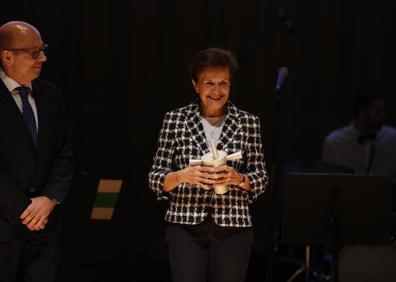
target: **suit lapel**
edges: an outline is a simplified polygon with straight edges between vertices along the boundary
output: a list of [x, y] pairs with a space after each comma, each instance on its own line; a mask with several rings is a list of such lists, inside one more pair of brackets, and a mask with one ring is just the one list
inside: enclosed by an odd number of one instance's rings
[[47, 117], [49, 113], [50, 108], [46, 99], [43, 99], [43, 93], [40, 94], [40, 90], [36, 82], [32, 81], [32, 87], [33, 91], [32, 93], [35, 101], [38, 119], [38, 145], [36, 146], [40, 147], [40, 139], [42, 142], [45, 135], [45, 128], [44, 124]]
[[29, 140], [32, 146], [32, 148], [36, 149], [33, 142], [31, 135], [19, 108], [18, 107], [10, 92], [9, 92], [7, 88], [1, 80], [0, 81], [0, 103], [4, 104], [6, 109], [10, 112], [11, 116], [14, 117], [14, 121], [11, 120], [10, 122], [15, 122], [16, 126], [20, 126], [20, 130], [23, 130], [27, 139]]
[[186, 113], [187, 117], [185, 121], [185, 124], [187, 128], [190, 132], [191, 133], [191, 137], [201, 150], [202, 154], [207, 152], [208, 150], [207, 142], [203, 126], [201, 121], [198, 100], [190, 104], [186, 109]]
[[39, 91], [37, 84], [34, 82], [32, 82], [32, 90], [33, 88], [32, 94], [35, 102], [37, 114], [38, 124], [38, 139], [39, 141], [40, 133], [40, 127], [42, 126], [43, 120], [43, 109], [45, 109], [45, 107], [43, 105], [44, 101], [42, 99], [40, 95], [38, 95]]
[[14, 100], [11, 93], [9, 92], [7, 88], [2, 81], [1, 79], [0, 81], [0, 102], [4, 104], [6, 109], [16, 118], [19, 122], [24, 123], [23, 117], [21, 114], [20, 110]]
[[238, 111], [236, 107], [230, 102], [228, 102], [227, 105], [227, 112], [223, 127], [222, 132], [220, 136], [220, 141], [217, 147], [218, 150], [224, 150], [227, 154], [230, 153], [235, 153], [233, 152], [228, 152], [228, 144], [234, 139], [234, 135], [239, 131], [240, 127], [240, 125], [238, 119]]

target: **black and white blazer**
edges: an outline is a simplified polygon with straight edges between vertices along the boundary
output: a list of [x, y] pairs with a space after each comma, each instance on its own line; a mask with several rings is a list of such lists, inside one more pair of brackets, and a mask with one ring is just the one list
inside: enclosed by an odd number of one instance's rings
[[216, 224], [229, 227], [251, 227], [252, 223], [249, 205], [262, 193], [266, 190], [268, 183], [268, 177], [265, 165], [260, 133], [260, 122], [259, 118], [247, 112], [240, 110], [230, 102], [227, 103], [227, 113], [217, 149], [225, 151], [228, 155], [242, 150], [243, 159], [228, 162], [228, 164], [238, 171], [247, 175], [251, 186], [251, 191], [246, 191], [234, 185], [230, 185], [228, 193], [219, 195], [210, 190], [201, 189], [194, 185], [183, 183], [168, 193], [163, 191], [164, 178], [169, 172], [179, 170], [189, 166], [189, 159], [200, 159], [203, 154], [209, 152], [208, 146], [200, 116], [199, 103], [198, 100], [185, 107], [166, 113], [159, 136], [158, 148], [153, 159], [153, 164], [149, 174], [149, 186], [156, 194], [158, 199], [171, 199], [165, 218], [167, 222], [192, 225], [201, 223], [208, 214], [209, 209]]

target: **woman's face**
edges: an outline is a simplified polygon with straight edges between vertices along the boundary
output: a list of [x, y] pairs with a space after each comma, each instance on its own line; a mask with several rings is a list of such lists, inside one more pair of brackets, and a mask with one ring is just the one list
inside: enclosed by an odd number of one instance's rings
[[197, 83], [193, 80], [192, 82], [196, 91], [200, 97], [202, 114], [206, 116], [217, 116], [225, 114], [226, 106], [226, 102], [228, 101], [230, 92], [230, 73], [228, 68], [210, 68], [204, 69], [199, 75]]

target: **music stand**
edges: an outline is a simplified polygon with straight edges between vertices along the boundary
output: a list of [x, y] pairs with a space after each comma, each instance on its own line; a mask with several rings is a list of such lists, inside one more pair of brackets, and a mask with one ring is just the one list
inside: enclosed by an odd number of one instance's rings
[[375, 244], [388, 243], [391, 230], [391, 185], [389, 180], [384, 176], [336, 174], [320, 174], [290, 173], [282, 177], [281, 189], [280, 225], [281, 243], [306, 245], [306, 280], [309, 281], [309, 245], [332, 244], [334, 253], [333, 268], [333, 281], [338, 281], [338, 246], [342, 244]]

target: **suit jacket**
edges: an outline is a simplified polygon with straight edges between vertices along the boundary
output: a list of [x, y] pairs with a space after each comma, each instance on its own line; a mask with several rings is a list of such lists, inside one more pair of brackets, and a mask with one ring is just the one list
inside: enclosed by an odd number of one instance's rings
[[225, 151], [227, 155], [240, 151], [243, 155], [243, 159], [227, 162], [231, 166], [248, 176], [252, 190], [248, 192], [234, 185], [230, 185], [228, 192], [221, 195], [184, 183], [167, 193], [162, 190], [165, 175], [172, 171], [179, 170], [189, 166], [189, 159], [200, 159], [202, 155], [209, 151], [205, 134], [200, 117], [199, 103], [197, 101], [185, 107], [166, 113], [159, 137], [158, 146], [149, 176], [149, 186], [156, 194], [159, 199], [170, 199], [169, 207], [166, 213], [165, 220], [169, 222], [183, 224], [197, 224], [202, 222], [210, 211], [215, 222], [219, 225], [233, 227], [250, 227], [252, 223], [249, 206], [260, 194], [264, 192], [268, 184], [268, 178], [264, 162], [260, 132], [260, 123], [259, 118], [247, 112], [237, 109], [232, 103], [228, 102], [227, 107], [227, 113], [217, 149]]
[[[11, 235], [20, 236], [26, 236], [30, 232], [21, 222], [19, 217], [30, 203], [30, 198], [42, 195], [62, 201], [65, 197], [71, 183], [74, 169], [72, 158], [70, 130], [60, 92], [54, 85], [42, 80], [36, 80], [32, 82], [33, 94], [37, 109], [38, 119], [38, 143], [37, 148], [33, 142], [29, 130], [19, 109], [4, 83], [0, 79], [0, 242], [9, 240]], [[37, 232], [42, 233], [54, 232], [60, 228], [61, 215], [57, 206], [49, 217], [49, 222], [44, 230]]]

